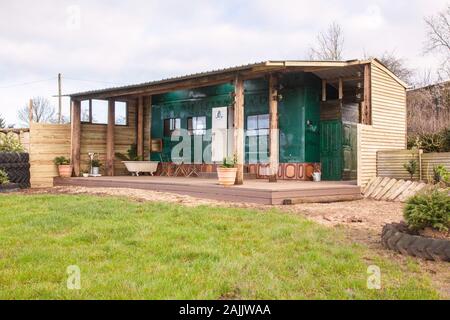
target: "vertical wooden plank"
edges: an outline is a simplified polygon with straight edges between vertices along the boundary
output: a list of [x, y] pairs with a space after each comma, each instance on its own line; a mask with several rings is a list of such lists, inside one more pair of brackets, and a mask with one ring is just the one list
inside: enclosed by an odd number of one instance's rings
[[137, 136], [136, 134], [137, 140], [137, 153], [138, 157], [142, 158], [144, 153], [144, 102], [144, 98], [145, 97], [141, 96], [138, 98], [137, 117]]
[[324, 101], [324, 103], [327, 99], [327, 82], [324, 78], [322, 81], [322, 101]]
[[342, 100], [343, 98], [343, 82], [342, 78], [339, 78], [339, 100]]
[[71, 162], [73, 167], [73, 171], [75, 176], [80, 176], [80, 165], [81, 133], [81, 101], [72, 101], [71, 110]]
[[244, 82], [242, 78], [238, 75], [237, 75], [234, 82], [235, 90], [234, 113], [234, 153], [236, 157], [237, 163], [237, 174], [235, 184], [239, 185], [243, 184], [243, 180], [244, 154]]
[[278, 80], [275, 76], [271, 74], [269, 78], [269, 113], [270, 117], [269, 134], [270, 144], [269, 148], [270, 162], [270, 173], [269, 182], [277, 182], [277, 176], [279, 164], [279, 139], [278, 116], [278, 89], [277, 91]]
[[108, 102], [108, 122], [107, 126], [106, 157], [106, 176], [114, 176], [114, 161], [115, 153], [114, 146], [115, 142], [114, 140], [115, 118], [115, 102], [112, 98]]
[[33, 101], [31, 98], [29, 101], [29, 122], [31, 128], [31, 124], [33, 121]]

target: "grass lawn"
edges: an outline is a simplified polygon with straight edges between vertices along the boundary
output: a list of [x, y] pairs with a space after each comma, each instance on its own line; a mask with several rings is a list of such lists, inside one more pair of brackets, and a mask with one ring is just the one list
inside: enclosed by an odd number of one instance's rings
[[[121, 198], [65, 195], [0, 195], [0, 299], [232, 299], [352, 299], [439, 298], [429, 279], [422, 274], [414, 261], [402, 266], [375, 255], [366, 248], [348, 242], [339, 230], [328, 229], [295, 215], [281, 213], [274, 210], [265, 212], [244, 209], [199, 207], [191, 208], [170, 204], [136, 202]], [[382, 269], [382, 290], [369, 290], [366, 285], [368, 266], [375, 264]], [[81, 290], [68, 290], [66, 267], [77, 264], [81, 270]]]

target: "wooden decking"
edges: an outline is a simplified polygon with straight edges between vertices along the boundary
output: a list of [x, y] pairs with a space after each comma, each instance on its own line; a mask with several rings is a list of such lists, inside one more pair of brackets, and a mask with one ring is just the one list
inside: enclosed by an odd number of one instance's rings
[[130, 188], [166, 192], [193, 196], [201, 198], [238, 202], [244, 202], [266, 204], [284, 204], [304, 202], [321, 202], [355, 200], [361, 198], [361, 191], [359, 186], [351, 182], [319, 182], [319, 183], [299, 181], [280, 181], [276, 183], [270, 183], [264, 180], [249, 180], [245, 181], [244, 185], [229, 187], [224, 187], [217, 184], [217, 180], [211, 179], [172, 177], [151, 177], [147, 176], [143, 177], [119, 176], [115, 177], [83, 178], [54, 178], [54, 186], [76, 186], [110, 188]]

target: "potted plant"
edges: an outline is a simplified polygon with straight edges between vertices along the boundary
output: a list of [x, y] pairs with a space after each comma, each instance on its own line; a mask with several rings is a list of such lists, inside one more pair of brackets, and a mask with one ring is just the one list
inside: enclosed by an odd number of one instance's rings
[[71, 177], [72, 175], [72, 165], [70, 165], [70, 159], [67, 158], [63, 156], [59, 156], [54, 159], [54, 163], [58, 168], [59, 176], [62, 177]]
[[91, 162], [91, 174], [94, 176], [99, 176], [100, 174], [100, 168], [102, 165], [102, 164], [99, 159], [93, 159]]
[[235, 184], [236, 175], [237, 173], [237, 168], [236, 166], [237, 160], [235, 155], [231, 160], [226, 159], [225, 157], [223, 163], [217, 168], [217, 172], [219, 183], [220, 185], [227, 186], [231, 186]]
[[321, 180], [321, 172], [320, 168], [314, 168], [313, 177], [313, 181], [316, 182], [320, 182]]

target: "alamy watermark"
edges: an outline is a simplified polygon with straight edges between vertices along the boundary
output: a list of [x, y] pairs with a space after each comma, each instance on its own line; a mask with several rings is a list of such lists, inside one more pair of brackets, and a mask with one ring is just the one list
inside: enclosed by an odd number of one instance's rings
[[367, 268], [367, 274], [369, 275], [367, 279], [367, 288], [370, 290], [380, 290], [381, 288], [381, 271], [380, 267], [375, 265], [372, 265]]
[[81, 271], [78, 265], [71, 265], [67, 267], [66, 272], [68, 274], [67, 283], [67, 289], [72, 290], [80, 290], [81, 288]]

